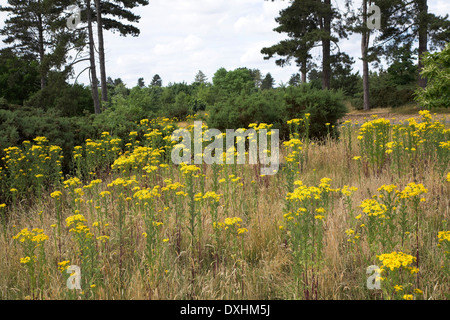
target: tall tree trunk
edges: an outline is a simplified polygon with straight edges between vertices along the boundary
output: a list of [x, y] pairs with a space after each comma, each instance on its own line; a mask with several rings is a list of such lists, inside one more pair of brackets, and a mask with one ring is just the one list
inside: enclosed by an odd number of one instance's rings
[[418, 54], [419, 58], [418, 65], [418, 83], [419, 87], [425, 88], [427, 83], [427, 79], [422, 77], [420, 74], [423, 68], [422, 55], [428, 51], [427, 47], [428, 35], [428, 11], [427, 0], [417, 0], [418, 18], [418, 27], [419, 25], [418, 34], [418, 42], [419, 40], [418, 49]]
[[367, 26], [367, 10], [368, 0], [362, 0], [363, 8], [363, 27], [361, 43], [361, 50], [363, 66], [363, 110], [370, 110], [369, 81], [369, 69], [367, 53], [368, 52], [370, 32]]
[[42, 15], [40, 12], [38, 15], [38, 33], [39, 49], [40, 69], [40, 82], [41, 90], [45, 88], [46, 84], [46, 74], [45, 57], [44, 39], [43, 30], [43, 24]]
[[88, 27], [89, 43], [90, 59], [91, 83], [91, 88], [94, 105], [95, 113], [100, 115], [101, 111], [98, 89], [98, 81], [96, 73], [95, 57], [94, 48], [94, 41], [92, 25], [91, 6], [91, 0], [87, 0], [87, 17]]
[[101, 92], [102, 97], [102, 101], [108, 102], [107, 87], [106, 69], [105, 62], [105, 52], [104, 48], [103, 27], [101, 13], [101, 4], [100, 0], [95, 0], [96, 9], [97, 13], [97, 22], [98, 44], [99, 56], [100, 70]]
[[331, 4], [331, 0], [324, 0], [324, 4], [326, 9], [324, 14], [322, 18], [323, 22], [323, 27], [324, 35], [322, 38], [322, 87], [324, 89], [330, 89], [331, 75], [330, 57], [331, 43], [330, 39], [331, 31], [331, 21], [332, 17]]
[[306, 83], [307, 79], [307, 58], [304, 58], [301, 64], [301, 79], [302, 83]]

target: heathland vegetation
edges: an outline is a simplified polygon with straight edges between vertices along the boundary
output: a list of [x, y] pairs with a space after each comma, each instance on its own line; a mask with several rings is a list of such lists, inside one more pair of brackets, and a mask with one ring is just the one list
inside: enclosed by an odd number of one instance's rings
[[[90, 49], [90, 78], [95, 80], [89, 86], [68, 83], [72, 67], [63, 48], [74, 45], [81, 52], [93, 44], [92, 25], [72, 33], [61, 27], [67, 17], [56, 19], [70, 1], [49, 0], [44, 8], [38, 0], [25, 11], [17, 7], [0, 7], [13, 15], [0, 32], [3, 36], [32, 29], [24, 12], [37, 12], [47, 18], [38, 27], [47, 34], [36, 42], [27, 42], [31, 37], [7, 38], [10, 44], [20, 41], [21, 45], [0, 51], [0, 252], [0, 299], [417, 299], [448, 299], [450, 290], [450, 243], [449, 210], [450, 178], [450, 134], [448, 113], [450, 89], [450, 47], [443, 27], [449, 19], [427, 14], [422, 1], [378, 3], [385, 14], [403, 12], [410, 5], [418, 7], [401, 20], [416, 26], [410, 35], [397, 32], [398, 25], [382, 25], [380, 40], [387, 45], [370, 49], [391, 57], [389, 69], [360, 75], [352, 72], [353, 60], [342, 52], [332, 54], [330, 46], [344, 30], [334, 29], [339, 16], [328, 1], [293, 1], [290, 8], [280, 13], [278, 32], [286, 32], [291, 40], [262, 50], [268, 59], [277, 54], [285, 58], [276, 62], [282, 66], [295, 59], [302, 74], [293, 74], [288, 84], [277, 85], [269, 73], [264, 78], [259, 70], [242, 67], [234, 70], [218, 69], [210, 82], [200, 70], [191, 84], [185, 82], [164, 84], [159, 74], [147, 85], [142, 77], [131, 89], [120, 79], [106, 78], [102, 62], [98, 83]], [[185, 128], [202, 144], [209, 145], [204, 136], [193, 135], [195, 120], [202, 121], [202, 129], [280, 130], [280, 172], [263, 176], [260, 164], [174, 164], [171, 155], [177, 143], [170, 138], [177, 128]], [[133, 21], [140, 20], [127, 9], [149, 3], [145, 0], [97, 1], [76, 1], [90, 9], [83, 17], [89, 24], [97, 23], [101, 30], [117, 29], [124, 35], [137, 35], [139, 31], [102, 15], [103, 11]], [[320, 43], [324, 49], [321, 69], [310, 64], [309, 50]], [[433, 43], [441, 48], [434, 53], [424, 53], [424, 34], [431, 33]], [[348, 19], [349, 31], [370, 35], [368, 29], [358, 29], [354, 16]], [[414, 37], [418, 37], [420, 62], [415, 66], [412, 47]], [[222, 157], [239, 157], [237, 149], [226, 150]], [[291, 25], [293, 16], [304, 19]], [[366, 47], [366, 60], [374, 58]], [[299, 28], [303, 33], [293, 33], [289, 28]]]

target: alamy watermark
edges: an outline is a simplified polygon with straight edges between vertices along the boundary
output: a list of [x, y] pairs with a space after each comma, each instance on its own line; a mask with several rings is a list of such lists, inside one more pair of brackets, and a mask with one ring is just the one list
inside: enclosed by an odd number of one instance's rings
[[367, 267], [366, 273], [371, 275], [367, 278], [367, 286], [368, 290], [381, 289], [381, 271], [379, 267], [375, 265], [374, 265]]
[[367, 27], [368, 28], [372, 30], [375, 29], [381, 29], [381, 12], [380, 7], [379, 7], [376, 5], [370, 5], [368, 9]]
[[67, 8], [67, 11], [68, 9], [71, 13], [71, 14], [67, 20], [66, 24], [69, 29], [72, 30], [78, 29], [77, 28], [81, 21], [81, 9], [76, 5], [72, 5]]
[[68, 289], [73, 290], [77, 289], [78, 290], [82, 289], [81, 288], [81, 271], [79, 266], [75, 265], [72, 265], [68, 267], [66, 272], [71, 274], [67, 280], [66, 284], [67, 284]]
[[[255, 129], [226, 129], [225, 154], [225, 164], [234, 164], [236, 159], [236, 164], [246, 164], [247, 154], [248, 156], [248, 164], [261, 164], [261, 175], [273, 175], [277, 173], [279, 169], [279, 129], [258, 129], [257, 133]], [[195, 121], [194, 125], [193, 140], [194, 153], [193, 157], [191, 148], [192, 144], [191, 133], [186, 129], [179, 129], [174, 131], [171, 137], [172, 141], [181, 142], [174, 146], [171, 155], [172, 162], [175, 164], [191, 164], [193, 159], [193, 164], [202, 164], [203, 162], [207, 164], [224, 164], [224, 146], [223, 135], [221, 131], [217, 129], [208, 129], [203, 132], [201, 121]], [[213, 139], [215, 140], [204, 148], [203, 142], [209, 142]], [[268, 140], [270, 140], [270, 147], [268, 150]], [[248, 150], [246, 146], [248, 140]]]

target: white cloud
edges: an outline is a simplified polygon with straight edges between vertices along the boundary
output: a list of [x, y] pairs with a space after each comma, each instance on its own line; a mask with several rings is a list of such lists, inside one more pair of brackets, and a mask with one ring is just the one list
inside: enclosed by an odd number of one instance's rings
[[[223, 67], [229, 70], [239, 67], [258, 68], [262, 74], [271, 73], [277, 83], [288, 81], [292, 73], [299, 72], [295, 64], [281, 68], [275, 64], [275, 59], [265, 60], [260, 52], [262, 48], [275, 44], [287, 36], [273, 31], [276, 26], [275, 18], [279, 15], [279, 11], [290, 5], [290, 1], [236, 0], [152, 0], [148, 6], [132, 9], [135, 13], [141, 16], [140, 23], [135, 25], [142, 31], [139, 37], [123, 37], [106, 31], [105, 38], [107, 74], [114, 79], [120, 77], [130, 86], [134, 86], [139, 78], [143, 76], [148, 84], [154, 74], [160, 74], [165, 85], [169, 82], [192, 82], [198, 70], [202, 70], [210, 80], [218, 68]], [[355, 58], [355, 70], [360, 70], [360, 35], [354, 35], [347, 40], [343, 39], [339, 43], [340, 49]], [[442, 15], [450, 12], [449, 0], [428, 0], [429, 11]], [[87, 84], [90, 80], [86, 71], [78, 80]], [[314, 57], [320, 61], [320, 48], [315, 48], [313, 52]], [[87, 67], [87, 63], [80, 63], [75, 71], [79, 72]], [[4, 27], [1, 21], [6, 18], [6, 14], [0, 14], [0, 28]], [[332, 4], [338, 4], [342, 10], [343, 0], [338, 0]]]

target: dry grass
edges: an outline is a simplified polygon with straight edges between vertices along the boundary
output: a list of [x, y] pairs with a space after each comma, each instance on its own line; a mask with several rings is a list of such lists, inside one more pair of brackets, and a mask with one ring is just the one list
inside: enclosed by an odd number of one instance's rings
[[[108, 233], [110, 238], [103, 248], [97, 247], [98, 276], [92, 281], [97, 285], [94, 289], [86, 288], [82, 292], [66, 289], [66, 276], [57, 269], [58, 262], [69, 259], [73, 265], [81, 262], [72, 236], [65, 227], [61, 237], [56, 239], [55, 230], [56, 216], [55, 201], [46, 193], [30, 207], [18, 203], [15, 208], [9, 208], [6, 236], [0, 236], [0, 299], [254, 299], [303, 299], [302, 292], [298, 290], [292, 270], [293, 263], [290, 249], [286, 244], [286, 234], [278, 230], [283, 221], [286, 190], [284, 172], [270, 177], [259, 177], [251, 166], [238, 166], [238, 176], [243, 178], [244, 186], [230, 193], [231, 203], [225, 204], [222, 199], [218, 210], [219, 220], [229, 217], [242, 217], [244, 226], [250, 231], [243, 236], [244, 250], [232, 251], [232, 243], [222, 238], [224, 247], [217, 264], [214, 255], [214, 243], [210, 212], [207, 204], [197, 211], [202, 215], [202, 238], [192, 244], [186, 229], [187, 225], [182, 225], [183, 235], [180, 252], [175, 247], [176, 227], [173, 209], [158, 216], [165, 222], [160, 235], [170, 239], [167, 246], [159, 246], [161, 260], [154, 265], [160, 271], [155, 273], [149, 268], [145, 258], [146, 240], [141, 234], [147, 229], [142, 214], [131, 201], [126, 204], [125, 212], [120, 212], [116, 202], [112, 202], [105, 208], [110, 225]], [[449, 221], [449, 184], [429, 165], [419, 165], [416, 176], [411, 172], [399, 177], [386, 166], [381, 173], [369, 170], [363, 175], [352, 157], [359, 154], [355, 130], [353, 154], [348, 154], [342, 141], [327, 140], [325, 144], [315, 144], [309, 147], [309, 160], [304, 170], [295, 177], [308, 185], [316, 185], [322, 177], [332, 178], [332, 187], [339, 188], [348, 185], [358, 187], [352, 198], [356, 212], [361, 201], [371, 197], [382, 184], [395, 184], [402, 188], [414, 179], [428, 188], [427, 201], [422, 210], [420, 239], [421, 258], [420, 288], [425, 299], [444, 299], [450, 290], [448, 276], [444, 276], [440, 267], [444, 258], [437, 245], [436, 235], [444, 226], [442, 221]], [[335, 194], [333, 211], [329, 212], [325, 224], [325, 241], [323, 266], [319, 271], [319, 299], [380, 299], [380, 294], [365, 287], [366, 267], [377, 262], [370, 254], [366, 243], [362, 242], [360, 255], [351, 255], [344, 233], [352, 224], [341, 197]], [[21, 247], [12, 237], [25, 227], [43, 229], [50, 239], [45, 242], [45, 263], [41, 277], [42, 283], [32, 292], [26, 268], [18, 261], [23, 255]], [[84, 205], [81, 211], [91, 225], [98, 218]], [[65, 202], [62, 211], [63, 220], [75, 212], [69, 201]], [[112, 190], [107, 186], [116, 176], [104, 175], [99, 190]], [[118, 222], [120, 213], [125, 213], [123, 236], [118, 236]], [[211, 190], [212, 178], [211, 168], [206, 168], [206, 190]], [[153, 187], [151, 180], [139, 179], [139, 187]], [[162, 196], [157, 203], [158, 210], [170, 205]], [[184, 181], [176, 169], [171, 177], [173, 181]], [[256, 200], [251, 183], [252, 179], [258, 183]], [[179, 211], [188, 216], [188, 207], [186, 201]], [[86, 195], [82, 199], [96, 201], [98, 195]], [[226, 193], [223, 183], [217, 193]], [[221, 177], [231, 174], [231, 168], [225, 167], [229, 171]]]

